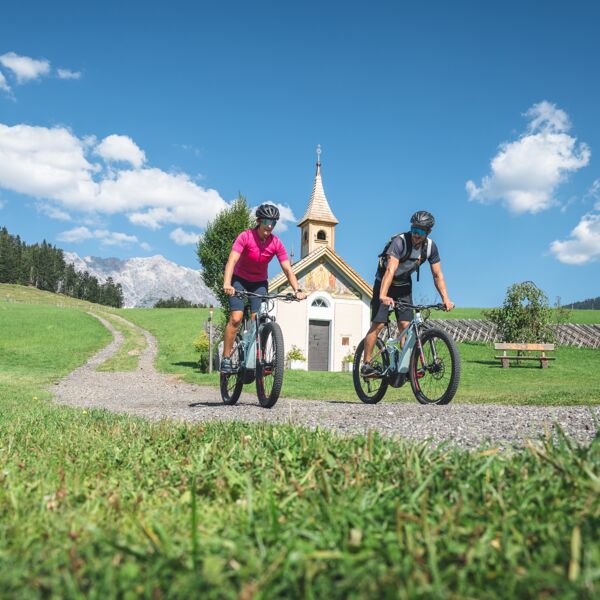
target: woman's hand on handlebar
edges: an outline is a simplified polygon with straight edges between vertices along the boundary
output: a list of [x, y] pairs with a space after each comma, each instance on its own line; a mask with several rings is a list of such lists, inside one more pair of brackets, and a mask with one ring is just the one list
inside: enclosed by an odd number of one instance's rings
[[230, 284], [228, 285], [224, 284], [223, 286], [223, 290], [226, 295], [230, 296], [234, 296], [236, 292], [235, 288]]
[[294, 294], [295, 299], [300, 300], [298, 301], [306, 299], [306, 294], [301, 290], [297, 290]]

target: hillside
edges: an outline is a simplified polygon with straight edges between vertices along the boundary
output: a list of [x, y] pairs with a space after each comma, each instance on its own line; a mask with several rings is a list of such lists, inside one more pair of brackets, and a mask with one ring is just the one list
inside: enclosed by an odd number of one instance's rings
[[34, 287], [11, 284], [0, 284], [0, 302], [13, 302], [27, 304], [44, 305], [61, 307], [76, 308], [89, 311], [117, 312], [114, 308], [70, 297], [63, 294], [56, 293], [40, 290]]

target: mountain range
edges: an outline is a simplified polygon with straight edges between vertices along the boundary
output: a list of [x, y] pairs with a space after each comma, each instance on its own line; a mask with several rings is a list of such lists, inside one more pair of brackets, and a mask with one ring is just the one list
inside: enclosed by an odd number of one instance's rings
[[181, 266], [159, 255], [126, 259], [93, 257], [89, 256], [82, 258], [72, 252], [64, 252], [65, 262], [72, 263], [76, 271], [87, 271], [102, 284], [111, 276], [113, 281], [121, 284], [124, 298], [124, 307], [152, 307], [159, 300], [174, 297], [182, 297], [195, 304], [218, 305], [218, 301], [210, 289], [205, 285], [200, 271]]

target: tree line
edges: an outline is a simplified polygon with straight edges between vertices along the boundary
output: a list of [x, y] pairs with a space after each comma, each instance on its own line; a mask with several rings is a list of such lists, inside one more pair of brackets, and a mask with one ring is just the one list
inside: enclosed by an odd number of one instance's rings
[[123, 294], [121, 285], [110, 278], [102, 284], [87, 271], [77, 272], [72, 264], [65, 263], [63, 250], [46, 242], [29, 245], [22, 241], [19, 236], [10, 234], [5, 226], [0, 231], [0, 283], [9, 283], [36, 287], [41, 290], [57, 293], [62, 293], [68, 296], [118, 308], [123, 306]]
[[600, 309], [600, 296], [598, 297], [592, 298], [577, 302], [566, 305], [569, 308], [579, 310], [585, 309], [598, 310]]
[[193, 303], [186, 299], [181, 296], [177, 297], [173, 296], [167, 299], [160, 299], [154, 304], [154, 308], [209, 308], [210, 305], [201, 303]]

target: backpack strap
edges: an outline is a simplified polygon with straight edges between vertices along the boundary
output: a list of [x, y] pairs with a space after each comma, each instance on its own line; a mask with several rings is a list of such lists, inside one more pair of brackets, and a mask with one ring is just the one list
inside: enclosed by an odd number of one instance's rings
[[417, 272], [417, 283], [420, 278], [420, 265], [424, 262], [430, 258], [432, 249], [432, 241], [428, 236], [426, 243], [422, 249], [421, 254], [421, 258], [417, 267], [416, 274]]
[[378, 256], [378, 274], [382, 275], [385, 270], [387, 266], [387, 253], [391, 244], [396, 237], [402, 236], [405, 243], [405, 251], [402, 261], [410, 254], [410, 248], [408, 253], [406, 253], [406, 247], [408, 247], [407, 238], [405, 233], [399, 233], [392, 236], [386, 244], [382, 251]]

